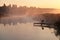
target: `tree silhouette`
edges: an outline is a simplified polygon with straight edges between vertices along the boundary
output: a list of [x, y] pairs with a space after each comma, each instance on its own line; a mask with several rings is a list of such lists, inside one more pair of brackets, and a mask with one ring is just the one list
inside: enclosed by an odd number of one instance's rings
[[60, 20], [56, 21], [54, 24], [55, 28], [54, 28], [56, 31], [56, 33], [55, 33], [57, 37], [59, 35], [60, 37]]
[[8, 10], [7, 6], [5, 4], [1, 7], [0, 8], [0, 18], [6, 15], [7, 14], [7, 10]]

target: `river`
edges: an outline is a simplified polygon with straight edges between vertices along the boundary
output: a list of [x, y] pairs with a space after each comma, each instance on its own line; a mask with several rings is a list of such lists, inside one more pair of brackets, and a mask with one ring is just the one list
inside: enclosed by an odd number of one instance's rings
[[37, 27], [33, 26], [33, 23], [20, 23], [22, 24], [18, 23], [14, 25], [10, 24], [12, 25], [6, 24], [5, 26], [2, 24], [0, 24], [0, 40], [60, 40], [55, 36], [54, 31], [53, 29], [44, 28], [46, 29], [42, 30], [41, 27], [39, 27], [35, 26]]

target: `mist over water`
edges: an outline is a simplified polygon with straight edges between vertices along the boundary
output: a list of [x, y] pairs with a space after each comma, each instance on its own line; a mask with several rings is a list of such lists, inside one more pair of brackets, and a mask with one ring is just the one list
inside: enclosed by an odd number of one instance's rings
[[[10, 18], [8, 19], [8, 18], [2, 18], [0, 22], [0, 38], [1, 40], [58, 40], [58, 38], [55, 36], [55, 34], [54, 34], [54, 29], [48, 29], [48, 28], [46, 28], [43, 30], [41, 29], [41, 27], [38, 27], [38, 26], [33, 26], [33, 22], [27, 22], [27, 23], [23, 23], [23, 22], [22, 23], [19, 23], [18, 19], [17, 18], [16, 19], [12, 19], [12, 18], [11, 19]], [[5, 22], [5, 25], [4, 25]], [[11, 23], [11, 24], [10, 23]], [[10, 24], [10, 25], [9, 24]], [[14, 25], [13, 24], [14, 24]]]
[[[59, 15], [60, 9], [59, 11], [57, 10], [56, 12], [56, 9], [42, 8], [30, 7], [30, 8], [25, 6], [21, 7], [23, 6], [17, 7], [17, 5], [13, 5], [11, 8], [11, 5], [7, 6], [5, 4], [1, 7], [0, 8], [0, 39], [3, 40], [58, 40], [57, 36], [60, 36], [60, 21], [57, 20], [60, 20], [60, 13]], [[49, 27], [45, 27], [47, 28], [43, 27], [46, 29], [42, 30], [41, 28], [42, 26], [37, 27], [39, 26], [33, 26], [33, 25], [35, 22], [40, 23], [42, 19], [43, 21], [44, 19], [45, 23], [49, 24], [47, 25], [52, 25], [53, 23], [53, 26], [55, 22], [58, 21], [57, 25], [59, 26], [52, 27], [54, 26]], [[54, 14], [57, 13], [58, 13], [59, 14]], [[47, 29], [50, 28], [52, 29]], [[57, 12], [57, 11], [58, 11], [59, 12]]]

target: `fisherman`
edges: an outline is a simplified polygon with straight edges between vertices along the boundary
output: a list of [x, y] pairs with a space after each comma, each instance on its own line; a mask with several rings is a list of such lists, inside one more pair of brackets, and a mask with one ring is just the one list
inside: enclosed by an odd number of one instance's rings
[[44, 31], [43, 23], [44, 25], [44, 20], [41, 20], [42, 31], [43, 29]]

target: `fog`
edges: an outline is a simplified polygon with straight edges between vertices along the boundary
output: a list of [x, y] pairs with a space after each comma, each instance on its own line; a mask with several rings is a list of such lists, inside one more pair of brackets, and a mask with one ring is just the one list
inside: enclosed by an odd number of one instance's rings
[[[2, 7], [0, 7], [0, 34], [1, 36], [0, 37], [1, 40], [58, 40], [58, 37], [57, 36], [60, 36], [60, 21], [59, 20], [60, 20], [60, 14], [59, 13], [60, 13], [60, 10], [57, 10], [57, 9], [51, 9], [51, 8], [36, 8], [36, 7], [26, 7], [26, 6], [24, 6], [22, 7], [21, 5], [20, 7], [17, 7], [17, 5], [13, 5], [12, 8], [11, 5], [7, 6], [5, 4]], [[44, 27], [45, 29], [44, 30], [41, 29], [42, 26], [40, 26], [38, 27], [38, 26], [35, 26], [33, 24], [37, 22], [37, 23], [40, 23], [43, 19], [45, 23], [49, 24], [50, 27], [46, 27], [46, 28]], [[58, 21], [57, 26], [54, 25]], [[50, 25], [53, 25], [53, 26]], [[51, 28], [51, 29], [48, 29]], [[54, 26], [54, 27], [53, 27]]]

